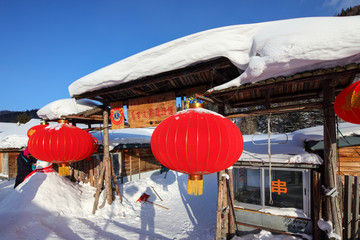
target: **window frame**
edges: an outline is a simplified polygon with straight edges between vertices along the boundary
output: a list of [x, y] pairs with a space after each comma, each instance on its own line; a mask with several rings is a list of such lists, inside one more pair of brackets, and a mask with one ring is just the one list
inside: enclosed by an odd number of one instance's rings
[[[303, 209], [293, 208], [303, 211], [306, 216], [311, 216], [311, 177], [310, 179], [311, 174], [311, 170], [302, 168], [290, 168], [272, 167], [271, 170], [274, 171], [278, 170], [281, 171], [291, 171], [302, 172], [302, 181], [303, 185], [302, 189], [303, 193]], [[234, 166], [233, 170], [237, 170], [241, 168], [248, 169], [256, 169], [260, 170], [260, 189], [261, 205], [239, 202], [235, 200], [233, 205], [236, 207], [249, 209], [254, 210], [258, 210], [266, 208], [271, 209], [282, 209], [279, 207], [275, 207], [269, 206], [265, 204], [265, 171], [270, 169], [268, 166]], [[234, 178], [234, 194], [237, 189], [236, 178]]]

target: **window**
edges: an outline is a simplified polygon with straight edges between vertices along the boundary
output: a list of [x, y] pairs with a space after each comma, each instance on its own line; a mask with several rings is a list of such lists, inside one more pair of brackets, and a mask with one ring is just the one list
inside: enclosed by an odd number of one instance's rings
[[[234, 191], [235, 205], [239, 207], [243, 207], [256, 210], [264, 207], [285, 208], [294, 208], [303, 210], [306, 215], [310, 216], [310, 171], [306, 169], [272, 168], [271, 175], [271, 185], [269, 185], [269, 167], [241, 167], [239, 168], [234, 168]], [[271, 197], [273, 201], [269, 201]]]

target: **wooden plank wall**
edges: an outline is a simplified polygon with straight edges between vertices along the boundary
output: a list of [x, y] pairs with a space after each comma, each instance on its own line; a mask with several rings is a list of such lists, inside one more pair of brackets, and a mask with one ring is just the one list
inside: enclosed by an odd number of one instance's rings
[[125, 154], [124, 153], [125, 164], [123, 164], [124, 167], [122, 172], [122, 176], [130, 176], [131, 179], [131, 175], [138, 174], [142, 172], [146, 172], [154, 170], [159, 169], [161, 168], [160, 164], [155, 158], [152, 153], [150, 148], [140, 148], [136, 149], [129, 149], [123, 150]]
[[0, 172], [4, 171], [3, 170], [2, 167], [3, 165], [3, 161], [5, 161], [7, 157], [9, 166], [8, 164], [9, 177], [12, 178], [16, 178], [17, 172], [17, 158], [20, 152], [1, 152], [0, 155]]
[[360, 176], [360, 154], [359, 156], [360, 150], [360, 146], [355, 146], [351, 147], [347, 147], [339, 148], [338, 151], [338, 168], [339, 174], [343, 176], [346, 175], [356, 176]]
[[[118, 153], [120, 161], [121, 168], [120, 173], [121, 173], [120, 177], [124, 177], [128, 176], [128, 180], [132, 181], [132, 176], [138, 174], [141, 179], [141, 173], [142, 173], [159, 169], [160, 171], [161, 165], [155, 158], [152, 153], [150, 148], [140, 148], [136, 149], [123, 149], [116, 152], [112, 152], [111, 154]], [[93, 155], [91, 161], [84, 160], [71, 164], [72, 169], [71, 176], [75, 181], [88, 183], [89, 182], [92, 187], [100, 176], [100, 171], [102, 167], [103, 162], [98, 155]]]

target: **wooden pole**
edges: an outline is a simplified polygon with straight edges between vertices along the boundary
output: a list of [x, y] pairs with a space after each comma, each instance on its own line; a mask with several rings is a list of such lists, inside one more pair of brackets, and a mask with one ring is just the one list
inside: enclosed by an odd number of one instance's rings
[[221, 171], [217, 173], [218, 185], [218, 193], [217, 204], [216, 223], [216, 229], [215, 240], [221, 240], [222, 238], [221, 234], [222, 232], [222, 210], [223, 202], [222, 204], [223, 198], [222, 199], [223, 193], [223, 186], [224, 184], [222, 180], [221, 182], [221, 177], [224, 172], [225, 171]]
[[130, 181], [132, 181], [132, 156], [133, 152], [130, 148], [129, 150], [129, 154], [130, 168]]
[[120, 199], [121, 204], [122, 202], [122, 196], [119, 189], [119, 185], [118, 187], [116, 176], [113, 167], [112, 170], [112, 176], [114, 183], [116, 192]]
[[139, 151], [139, 149], [136, 149], [136, 156], [138, 157], [139, 169], [139, 180], [141, 177], [141, 157]]
[[109, 147], [109, 121], [108, 123], [109, 117], [109, 113], [107, 108], [105, 108], [103, 112], [103, 122], [104, 128], [103, 132], [104, 136], [104, 155], [103, 160], [105, 169], [105, 189], [107, 189], [107, 195], [108, 193], [107, 201], [110, 206], [112, 203], [113, 196], [111, 182], [111, 165]]
[[102, 168], [101, 175], [100, 173], [100, 177], [97, 182], [96, 180], [97, 187], [95, 197], [94, 206], [93, 204], [93, 209], [92, 213], [95, 214], [95, 212], [96, 212], [99, 200], [100, 192], [103, 185], [104, 178], [105, 168]]
[[182, 95], [181, 98], [181, 110], [184, 110], [185, 108], [184, 95]]
[[313, 208], [312, 212], [313, 216], [313, 238], [316, 239], [321, 239], [321, 235], [322, 235], [321, 231], [317, 224], [318, 220], [322, 218], [321, 211], [322, 213], [322, 207], [321, 209], [322, 204], [321, 187], [321, 177], [320, 173], [314, 170], [312, 172], [312, 204]]
[[[336, 177], [337, 170], [336, 139], [335, 112], [334, 108], [335, 92], [334, 83], [330, 80], [326, 80], [322, 82], [323, 90], [323, 102], [324, 124], [323, 135], [324, 133], [324, 179], [325, 187], [329, 189], [337, 188]], [[342, 236], [342, 219], [340, 210], [339, 201], [338, 197], [326, 197], [325, 202], [325, 220], [331, 221], [334, 227], [335, 232], [337, 235]]]
[[226, 171], [223, 171], [224, 176], [220, 176], [221, 186], [223, 188], [222, 193], [222, 197], [221, 195], [222, 201], [222, 212], [221, 216], [222, 220], [221, 228], [222, 226], [221, 237], [222, 239], [227, 238], [229, 231], [229, 211], [230, 213], [229, 205], [228, 190], [226, 181], [227, 181], [226, 177], [223, 177], [226, 175]]
[[227, 169], [225, 170], [229, 177], [228, 182], [228, 189], [227, 189], [229, 193], [228, 196], [229, 200], [228, 204], [230, 208], [229, 215], [229, 233], [228, 231], [229, 238], [233, 238], [231, 237], [235, 236], [235, 228], [236, 228], [235, 224], [236, 224], [234, 212], [234, 208], [233, 203], [234, 203], [233, 180], [233, 169], [231, 168], [232, 169]]

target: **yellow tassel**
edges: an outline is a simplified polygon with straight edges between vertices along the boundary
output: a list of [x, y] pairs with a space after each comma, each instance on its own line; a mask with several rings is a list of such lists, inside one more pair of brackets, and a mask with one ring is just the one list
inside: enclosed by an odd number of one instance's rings
[[202, 195], [203, 191], [203, 176], [201, 175], [189, 175], [188, 182], [188, 194], [191, 195]]
[[58, 172], [59, 176], [69, 176], [70, 174], [70, 168], [68, 164], [61, 164], [58, 169]]

